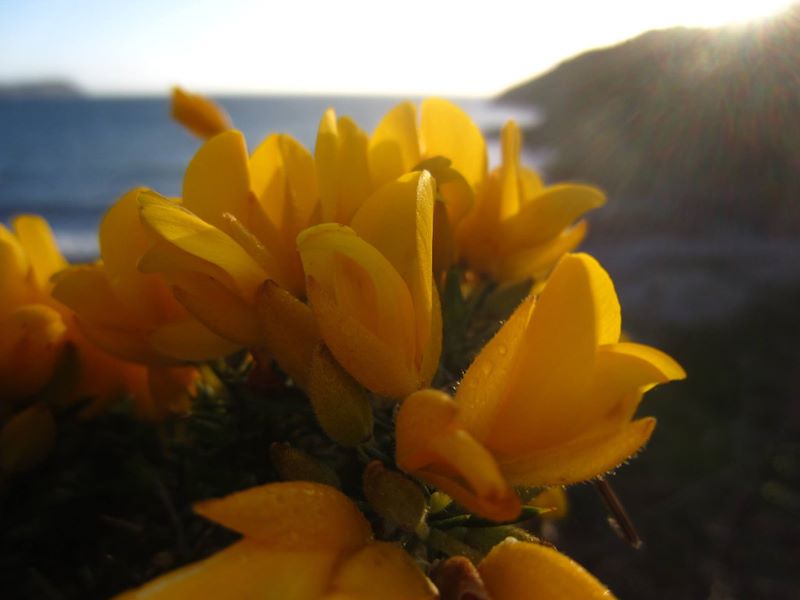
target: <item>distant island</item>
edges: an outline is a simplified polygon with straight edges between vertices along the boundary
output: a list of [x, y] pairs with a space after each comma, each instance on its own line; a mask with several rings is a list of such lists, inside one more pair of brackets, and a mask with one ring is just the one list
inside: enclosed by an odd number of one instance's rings
[[0, 100], [5, 99], [19, 99], [23, 100], [32, 99], [60, 99], [79, 98], [84, 97], [84, 93], [74, 84], [66, 81], [56, 80], [42, 81], [18, 82], [4, 83], [0, 82]]
[[565, 62], [552, 71], [502, 93], [498, 102], [537, 107], [545, 118], [524, 133], [528, 149], [545, 148], [556, 151], [545, 173], [550, 180], [573, 179], [597, 183], [609, 193], [610, 205], [598, 215], [600, 228], [647, 227], [696, 232], [722, 228], [772, 234], [800, 233], [800, 3], [779, 16], [761, 23], [712, 29], [679, 28], [649, 32], [616, 46], [588, 52]]

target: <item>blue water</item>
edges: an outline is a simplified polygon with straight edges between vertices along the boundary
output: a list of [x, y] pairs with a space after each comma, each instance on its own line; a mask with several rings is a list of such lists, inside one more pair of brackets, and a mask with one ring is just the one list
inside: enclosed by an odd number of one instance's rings
[[[124, 192], [135, 186], [148, 186], [166, 195], [180, 195], [182, 174], [200, 142], [170, 120], [168, 98], [102, 99], [0, 101], [0, 221], [7, 222], [11, 216], [24, 212], [41, 214], [51, 222], [63, 251], [74, 259], [92, 259], [97, 253], [96, 228], [105, 209]], [[270, 132], [288, 132], [312, 150], [320, 117], [327, 107], [333, 106], [339, 115], [351, 115], [366, 131], [371, 131], [384, 113], [402, 99], [394, 98], [273, 96], [223, 98], [219, 100], [248, 139], [251, 150]], [[467, 99], [457, 101], [485, 131], [496, 131], [508, 117], [525, 123], [534, 116], [495, 105], [487, 100]], [[497, 146], [490, 142], [490, 156], [496, 160]]]

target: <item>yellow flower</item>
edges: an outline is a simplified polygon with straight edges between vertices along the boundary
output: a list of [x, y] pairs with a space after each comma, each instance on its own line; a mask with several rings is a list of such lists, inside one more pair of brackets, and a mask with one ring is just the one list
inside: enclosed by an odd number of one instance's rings
[[289, 246], [289, 232], [297, 233], [315, 211], [316, 194], [313, 190], [306, 192], [309, 155], [286, 135], [269, 137], [253, 156], [253, 164], [258, 166], [253, 175], [243, 136], [238, 131], [228, 131], [213, 138], [204, 144], [189, 164], [184, 179], [182, 202], [168, 200], [150, 192], [140, 193], [141, 219], [157, 242], [142, 257], [138, 267], [144, 272], [161, 274], [169, 281], [178, 300], [201, 322], [214, 332], [240, 346], [258, 346], [261, 340], [256, 305], [257, 291], [264, 281], [271, 278], [295, 294], [302, 294], [304, 280], [297, 250]]
[[376, 128], [369, 142], [369, 158], [370, 168], [375, 185], [386, 183], [418, 167], [421, 162], [438, 157], [443, 157], [450, 161], [450, 166], [462, 176], [471, 188], [476, 189], [486, 176], [487, 166], [486, 144], [480, 130], [467, 114], [451, 102], [436, 98], [430, 98], [421, 102], [419, 124], [414, 103], [403, 102], [387, 113]]
[[458, 405], [446, 393], [436, 390], [426, 389], [412, 394], [403, 401], [396, 419], [396, 460], [399, 467], [438, 488], [453, 498], [472, 513], [499, 521], [510, 521], [519, 515], [521, 508], [520, 500], [501, 472], [496, 460], [458, 421]]
[[600, 206], [606, 201], [601, 191], [590, 186], [571, 184], [561, 184], [545, 187], [535, 172], [520, 165], [521, 137], [516, 123], [509, 121], [502, 130], [502, 164], [488, 176], [477, 192], [474, 207], [458, 225], [455, 238], [461, 255], [471, 268], [501, 281], [513, 281], [530, 277], [539, 278], [544, 277], [563, 254], [574, 249], [585, 236], [586, 226], [585, 221], [572, 225], [586, 211]]
[[399, 398], [429, 383], [437, 369], [441, 345], [441, 315], [432, 274], [433, 181], [428, 173], [410, 173], [384, 186], [368, 198], [355, 214], [349, 227], [333, 224], [318, 225], [303, 232], [298, 238], [298, 246], [307, 278], [308, 297], [323, 339], [339, 363], [360, 383], [376, 393], [393, 398]]
[[405, 551], [390, 543], [373, 541], [369, 524], [351, 501], [333, 487], [309, 482], [270, 483], [219, 499], [202, 502], [195, 506], [196, 512], [243, 535], [243, 539], [207, 559], [165, 575], [136, 590], [117, 596], [121, 600], [159, 600], [191, 598], [213, 598], [217, 600], [263, 599], [286, 600], [321, 600], [372, 599], [401, 600], [432, 599], [437, 597], [435, 589]]
[[232, 128], [230, 119], [223, 109], [212, 101], [202, 96], [190, 93], [179, 87], [174, 87], [172, 91], [171, 104], [172, 117], [197, 136], [203, 138], [209, 138]]
[[[539, 297], [528, 297], [470, 365], [453, 400], [437, 391], [425, 390], [406, 398], [397, 417], [397, 465], [441, 488], [475, 512], [497, 520], [508, 519], [505, 501], [510, 485], [535, 486], [563, 485], [591, 479], [616, 467], [638, 451], [649, 438], [655, 425], [655, 418], [632, 419], [644, 392], [660, 383], [685, 377], [684, 371], [674, 360], [654, 348], [632, 343], [619, 343], [621, 322], [619, 304], [610, 278], [595, 260], [584, 254], [565, 255], [553, 272]], [[434, 420], [447, 435], [437, 438], [413, 433]]]
[[614, 597], [608, 589], [582, 567], [563, 554], [550, 547], [538, 544], [508, 539], [494, 547], [478, 566], [478, 571], [484, 585], [492, 600], [558, 600], [576, 598], [588, 600], [613, 600]]
[[[132, 396], [141, 415], [150, 418], [162, 416], [164, 412], [184, 404], [197, 374], [190, 368], [146, 368], [118, 359], [102, 350], [88, 339], [77, 326], [72, 311], [52, 296], [52, 280], [55, 274], [68, 266], [57, 247], [49, 226], [41, 217], [26, 215], [15, 218], [12, 232], [0, 225], [0, 351], [0, 380], [4, 381], [0, 394], [0, 413], [4, 416], [32, 402], [34, 406], [3, 423], [3, 436], [7, 452], [22, 452], [8, 440], [24, 440], [23, 430], [33, 437], [43, 438], [29, 431], [43, 432], [52, 430], [44, 413], [54, 407], [60, 408], [80, 400], [90, 401], [82, 414], [92, 416], [111, 402], [126, 395]], [[104, 291], [92, 288], [83, 288], [82, 293], [91, 300]]]
[[[353, 216], [373, 190], [379, 187], [372, 185], [367, 156], [368, 137], [348, 116], [337, 118], [333, 109], [328, 109], [324, 113], [319, 126], [315, 149], [315, 163], [319, 186], [321, 208], [320, 223], [330, 223], [349, 224]], [[393, 180], [406, 172], [398, 174]]]
[[438, 273], [453, 264], [458, 257], [453, 237], [453, 227], [463, 219], [473, 205], [474, 190], [479, 188], [486, 176], [487, 166], [486, 144], [480, 130], [467, 114], [451, 102], [434, 97], [421, 102], [419, 120], [415, 105], [410, 102], [403, 102], [388, 112], [377, 126], [369, 142], [369, 162], [373, 185], [378, 186], [415, 169], [423, 168], [431, 172], [437, 183], [437, 201], [434, 211], [434, 272]]
[[214, 334], [196, 320], [174, 299], [168, 286], [160, 277], [139, 272], [138, 263], [151, 244], [139, 218], [138, 197], [142, 190], [135, 189], [122, 196], [108, 211], [100, 224], [99, 241], [102, 263], [73, 267], [56, 276], [53, 296], [76, 313], [78, 323], [85, 336], [106, 351], [125, 360], [157, 366], [175, 365], [188, 361], [200, 361], [224, 356], [235, 350], [236, 346]]

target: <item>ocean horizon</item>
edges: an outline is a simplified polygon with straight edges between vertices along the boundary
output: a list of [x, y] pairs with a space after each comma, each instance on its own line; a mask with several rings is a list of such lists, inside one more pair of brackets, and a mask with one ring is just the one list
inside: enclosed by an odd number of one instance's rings
[[[15, 214], [32, 213], [44, 216], [51, 223], [63, 253], [73, 261], [93, 260], [98, 254], [96, 230], [105, 210], [126, 191], [137, 186], [149, 187], [167, 196], [179, 196], [185, 167], [202, 143], [170, 118], [169, 96], [158, 97], [89, 97], [57, 99], [0, 99], [0, 220], [6, 224]], [[332, 106], [339, 115], [350, 115], [366, 132], [371, 132], [385, 113], [400, 101], [407, 99], [417, 101], [420, 97], [380, 96], [241, 95], [214, 97], [231, 116], [236, 127], [244, 133], [252, 152], [268, 134], [279, 132], [291, 134], [313, 152], [318, 124], [325, 109]], [[506, 120], [515, 119], [523, 126], [537, 120], [535, 111], [500, 105], [492, 100], [471, 97], [452, 99], [468, 113], [488, 136], [490, 164], [498, 164], [499, 150], [495, 134]]]

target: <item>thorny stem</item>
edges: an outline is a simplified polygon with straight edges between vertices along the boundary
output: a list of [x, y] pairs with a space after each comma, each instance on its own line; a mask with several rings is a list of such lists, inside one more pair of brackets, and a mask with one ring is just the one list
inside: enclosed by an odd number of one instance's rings
[[631, 519], [628, 515], [621, 501], [607, 480], [601, 477], [594, 481], [595, 486], [610, 513], [610, 519], [612, 526], [616, 525], [615, 530], [629, 545], [635, 549], [641, 548], [643, 543]]

